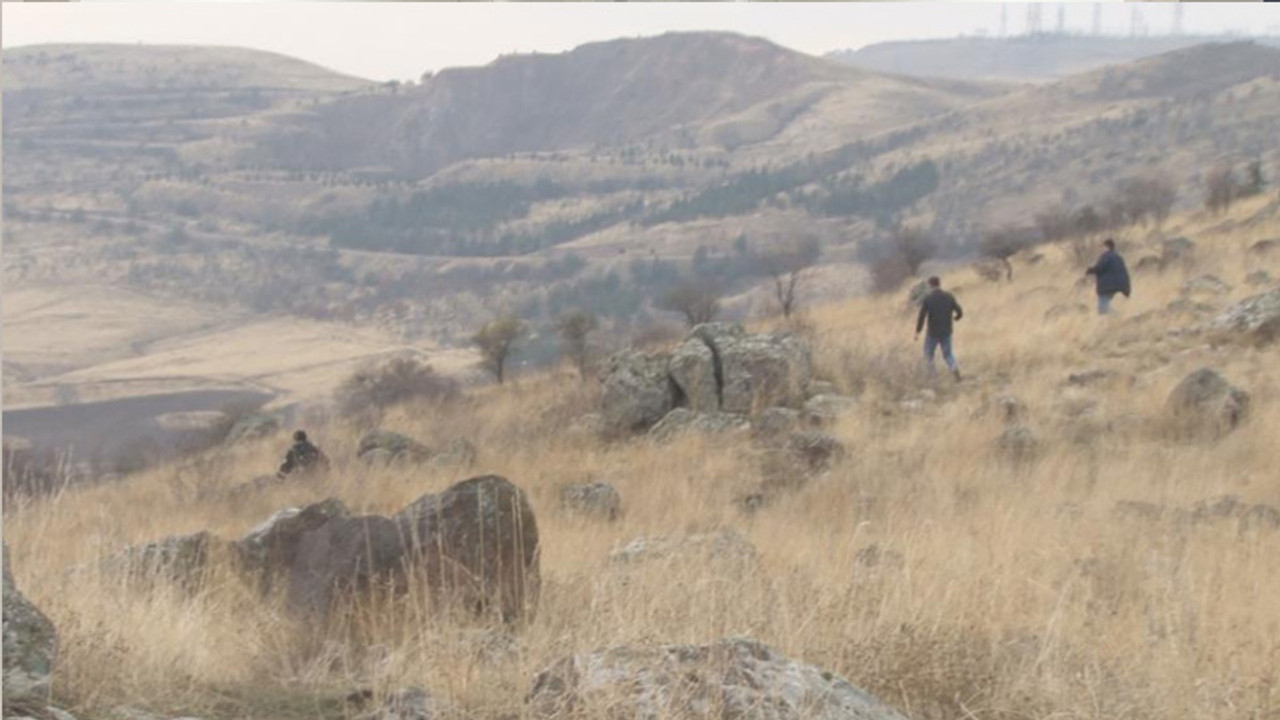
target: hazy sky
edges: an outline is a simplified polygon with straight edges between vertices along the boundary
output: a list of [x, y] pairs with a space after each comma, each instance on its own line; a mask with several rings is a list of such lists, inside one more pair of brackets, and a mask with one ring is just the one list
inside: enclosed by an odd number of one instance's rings
[[[2, 31], [4, 47], [53, 42], [179, 43], [245, 46], [284, 53], [354, 75], [375, 79], [415, 79], [425, 71], [451, 66], [483, 64], [506, 52], [560, 52], [589, 41], [654, 34], [669, 30], [730, 30], [767, 37], [785, 46], [815, 54], [891, 39], [942, 37], [999, 29], [1002, 3], [504, 3], [173, 3], [99, 3], [4, 3]], [[1188, 31], [1217, 32], [1225, 30], [1280, 33], [1280, 4], [1237, 3], [1229, 4], [1184, 4], [1184, 26]], [[1140, 10], [1152, 32], [1165, 32], [1171, 25], [1172, 4], [1144, 4]], [[1115, 32], [1127, 32], [1132, 5], [1104, 4], [1104, 26]], [[1068, 28], [1085, 29], [1091, 25], [1093, 4], [1076, 2], [1065, 6]], [[1020, 31], [1026, 18], [1026, 5], [1010, 5], [1007, 12], [1010, 31]], [[1042, 4], [1045, 27], [1057, 26], [1057, 5]]]

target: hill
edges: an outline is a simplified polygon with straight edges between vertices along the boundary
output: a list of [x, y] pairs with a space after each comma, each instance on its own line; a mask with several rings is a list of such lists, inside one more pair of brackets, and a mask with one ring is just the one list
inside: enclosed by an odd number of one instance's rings
[[[1274, 285], [1280, 266], [1275, 241], [1280, 201], [1272, 194], [1238, 203], [1226, 214], [1176, 213], [1161, 227], [1130, 227], [1117, 236], [1134, 272], [1134, 294], [1110, 317], [1095, 317], [1070, 242], [1036, 248], [1014, 258], [1015, 278], [991, 282], [967, 267], [945, 267], [941, 275], [967, 311], [955, 329], [964, 382], [921, 375], [906, 290], [814, 307], [798, 327], [763, 319], [756, 328], [797, 331], [812, 344], [815, 377], [845, 399], [813, 429], [846, 448], [824, 471], [784, 475], [776, 496], [752, 499], [769, 475], [770, 446], [746, 433], [602, 441], [574, 423], [601, 406], [599, 388], [565, 371], [530, 375], [509, 386], [475, 390], [461, 403], [412, 405], [390, 411], [380, 423], [437, 448], [462, 435], [479, 449], [475, 467], [365, 463], [355, 457], [364, 426], [319, 418], [306, 427], [334, 462], [330, 476], [260, 488], [245, 496], [225, 493], [276, 465], [289, 440], [284, 433], [93, 487], [5, 505], [5, 537], [18, 587], [48, 614], [62, 638], [53, 674], [54, 702], [80, 717], [108, 716], [124, 705], [157, 717], [344, 719], [413, 686], [479, 720], [536, 715], [526, 700], [536, 672], [569, 653], [753, 637], [865, 689], [913, 720], [992, 716], [1259, 717], [1270, 707], [1280, 609], [1257, 599], [1280, 592], [1280, 490], [1273, 481], [1280, 414], [1280, 371], [1274, 348], [1214, 337], [1203, 328], [1222, 308]], [[326, 626], [298, 623], [215, 564], [213, 582], [193, 590], [162, 575], [122, 577], [109, 561], [127, 547], [202, 531], [238, 538], [281, 509], [338, 497], [357, 516], [392, 513], [421, 495], [483, 472], [501, 473], [525, 490], [537, 516], [542, 592], [537, 614], [516, 626], [432, 613], [419, 584], [394, 602], [365, 601]], [[1184, 376], [1211, 367], [1252, 398], [1244, 421], [1220, 438], [1178, 436], [1165, 401]], [[613, 521], [580, 516], [563, 498], [564, 487], [586, 481], [608, 482], [620, 493], [623, 513]], [[1195, 243], [1178, 260], [1150, 265], [1172, 235]]]
[[[841, 50], [827, 54], [828, 58], [853, 66], [874, 71], [920, 77], [1027, 82], [1045, 82], [1096, 69], [1106, 65], [1120, 64], [1205, 43], [1238, 41], [1238, 38], [1218, 36], [1178, 36], [1129, 38], [1098, 36], [1046, 35], [1003, 38], [963, 38], [876, 43], [856, 50]], [[1262, 40], [1273, 45], [1280, 44], [1280, 40]]]

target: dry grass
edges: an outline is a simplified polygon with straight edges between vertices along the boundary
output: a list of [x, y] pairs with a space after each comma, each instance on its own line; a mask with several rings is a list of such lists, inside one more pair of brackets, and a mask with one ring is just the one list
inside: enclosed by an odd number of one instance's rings
[[[396, 410], [385, 424], [437, 445], [462, 434], [481, 448], [480, 470], [502, 473], [530, 492], [542, 531], [544, 592], [538, 617], [516, 634], [430, 615], [419, 597], [361, 608], [348, 625], [319, 636], [297, 632], [277, 605], [262, 604], [229, 578], [192, 599], [168, 588], [141, 590], [89, 571], [68, 582], [66, 572], [129, 544], [207, 528], [225, 537], [238, 536], [278, 507], [336, 495], [358, 512], [389, 512], [461, 478], [444, 471], [366, 470], [353, 461], [356, 432], [337, 425], [312, 431], [337, 464], [329, 485], [283, 487], [236, 509], [208, 494], [273, 467], [283, 439], [5, 511], [5, 533], [20, 586], [55, 619], [64, 641], [55, 694], [72, 709], [93, 717], [120, 703], [211, 717], [338, 717], [353, 711], [338, 700], [359, 687], [381, 693], [416, 684], [448, 695], [479, 718], [519, 712], [533, 672], [565, 653], [624, 643], [706, 642], [728, 635], [750, 635], [847, 677], [915, 718], [1275, 718], [1279, 711], [1277, 654], [1280, 644], [1280, 531], [1240, 534], [1234, 522], [1187, 524], [1116, 515], [1117, 501], [1138, 500], [1180, 508], [1223, 493], [1280, 507], [1274, 439], [1280, 435], [1280, 367], [1273, 348], [1217, 347], [1164, 331], [1197, 321], [1168, 313], [1143, 318], [1176, 298], [1187, 270], [1135, 277], [1135, 297], [1109, 319], [1088, 314], [1044, 320], [1052, 306], [1092, 301], [1060, 249], [1035, 265], [1020, 263], [1013, 283], [986, 283], [968, 269], [943, 274], [967, 311], [956, 338], [966, 383], [937, 385], [935, 399], [920, 399], [912, 313], [898, 294], [814, 309], [809, 315], [820, 373], [860, 397], [859, 407], [832, 430], [851, 450], [847, 459], [826, 476], [748, 517], [735, 510], [734, 499], [760, 482], [760, 470], [747, 442], [686, 438], [660, 450], [644, 441], [606, 446], [563, 433], [570, 419], [592, 407], [593, 392], [560, 372], [480, 393], [456, 407]], [[1175, 444], [1160, 430], [1163, 399], [1178, 379], [1206, 364], [1253, 393], [1256, 412], [1247, 424], [1216, 444]], [[1261, 199], [1243, 205], [1226, 221], [1195, 215], [1174, 219], [1164, 234], [1195, 237], [1205, 259], [1191, 273], [1212, 272], [1237, 288], [1217, 305], [1250, 293], [1242, 278], [1261, 264], [1244, 258], [1252, 241], [1280, 235], [1275, 206]], [[608, 564], [609, 551], [637, 535], [701, 531], [732, 526], [756, 544], [762, 559], [754, 570], [678, 561], [621, 569]], [[590, 477], [612, 482], [624, 497], [625, 517], [614, 525], [582, 522], [558, 509], [558, 486]], [[1016, 394], [1042, 444], [1033, 461], [1010, 463], [992, 444], [1004, 426], [993, 399]], [[1159, 236], [1135, 231], [1117, 239], [1133, 264]], [[1066, 386], [1069, 373], [1106, 369], [1114, 376], [1083, 389]], [[1280, 275], [1275, 257], [1261, 265]]]

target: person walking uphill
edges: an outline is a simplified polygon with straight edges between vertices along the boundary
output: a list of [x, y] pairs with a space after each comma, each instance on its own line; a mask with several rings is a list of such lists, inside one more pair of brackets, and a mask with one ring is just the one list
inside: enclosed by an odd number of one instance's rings
[[328, 458], [315, 445], [308, 441], [306, 433], [299, 429], [293, 434], [294, 443], [288, 451], [284, 462], [277, 473], [277, 476], [282, 478], [293, 473], [302, 473], [327, 470], [329, 463]]
[[1115, 250], [1115, 241], [1109, 238], [1104, 243], [1105, 249], [1095, 265], [1086, 270], [1086, 275], [1095, 275], [1098, 300], [1098, 314], [1104, 315], [1109, 313], [1112, 300], [1117, 293], [1122, 294], [1128, 299], [1131, 291], [1129, 274], [1123, 259]]
[[931, 375], [936, 373], [934, 357], [937, 348], [941, 346], [943, 358], [957, 381], [961, 379], [957, 364], [954, 357], [952, 344], [953, 322], [961, 319], [963, 315], [962, 308], [952, 294], [941, 290], [941, 280], [935, 276], [929, 278], [928, 284], [931, 289], [922, 302], [917, 321], [916, 334], [917, 341], [921, 330], [928, 326], [924, 346], [924, 353], [928, 369]]

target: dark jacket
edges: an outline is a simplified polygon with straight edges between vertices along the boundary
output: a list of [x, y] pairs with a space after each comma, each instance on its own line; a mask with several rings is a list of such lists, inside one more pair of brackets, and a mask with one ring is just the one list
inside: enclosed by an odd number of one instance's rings
[[963, 311], [953, 295], [939, 288], [935, 288], [922, 301], [915, 332], [919, 333], [927, 321], [928, 325], [928, 335], [939, 339], [951, 336], [953, 319], [957, 321], [962, 317]]
[[287, 453], [285, 461], [279, 469], [279, 475], [285, 475], [295, 471], [318, 469], [325, 469], [328, 465], [328, 460], [316, 446], [305, 440], [296, 442]]
[[1120, 255], [1113, 250], [1107, 250], [1099, 258], [1095, 265], [1087, 269], [1086, 274], [1096, 275], [1097, 295], [1112, 295], [1119, 293], [1129, 297], [1131, 291], [1129, 275], [1123, 259]]

